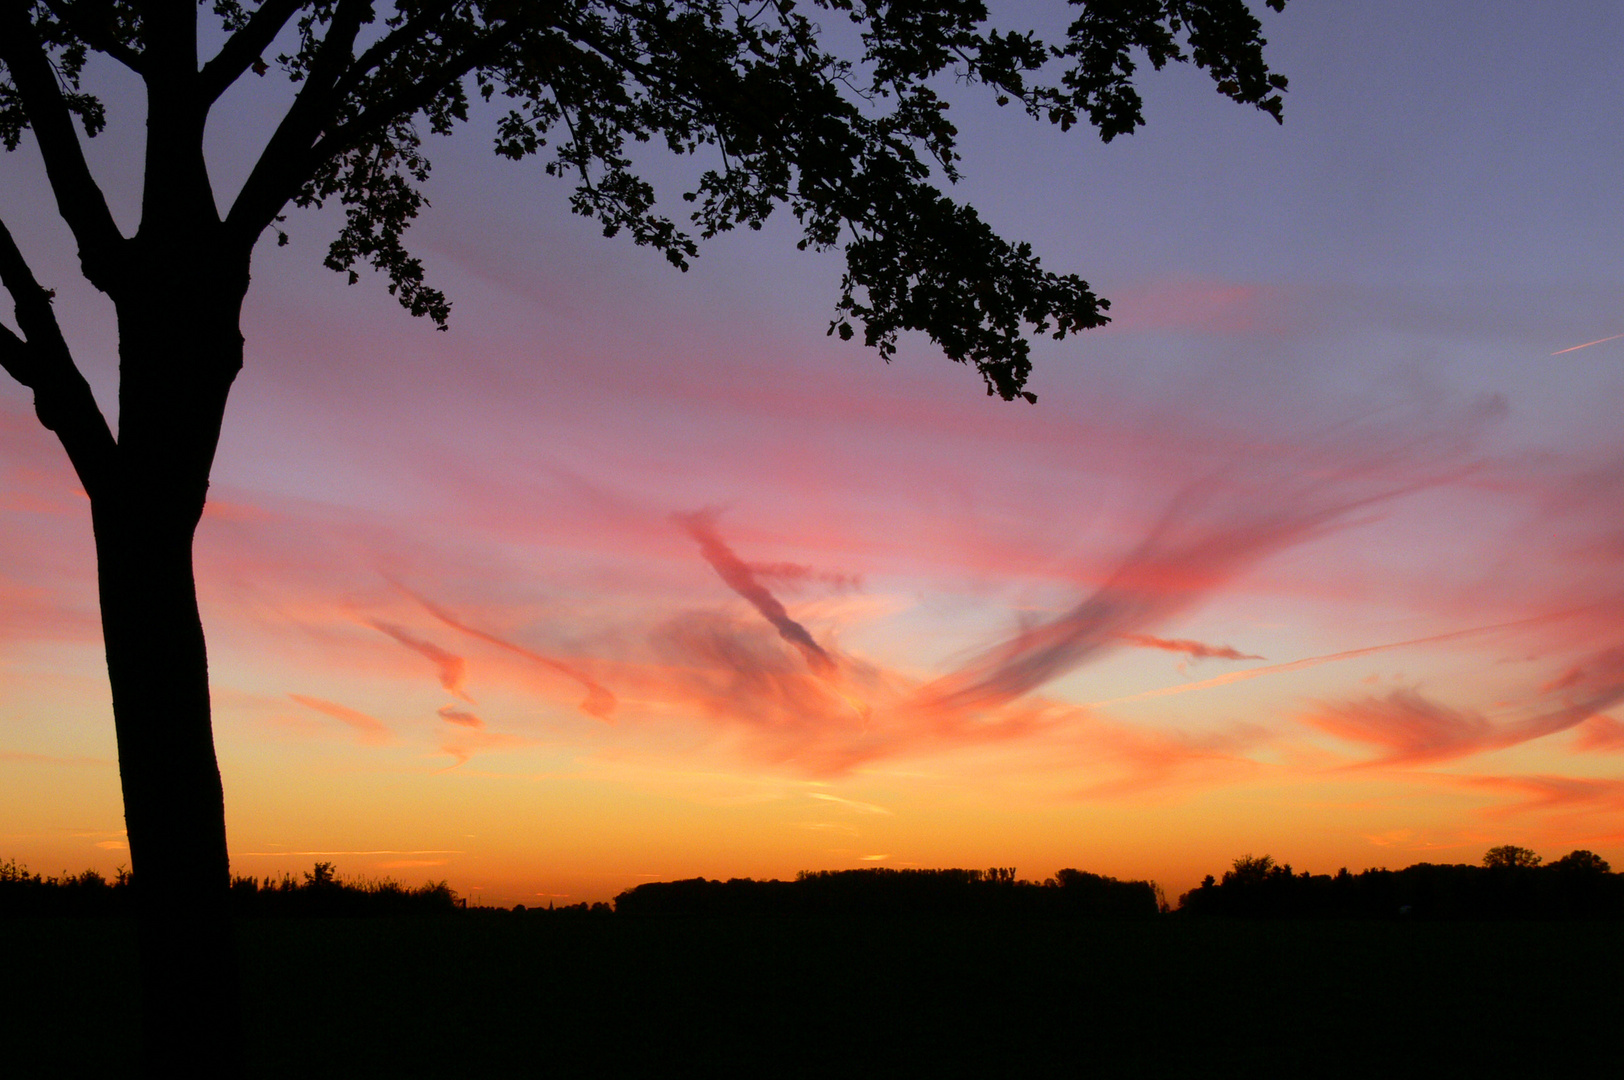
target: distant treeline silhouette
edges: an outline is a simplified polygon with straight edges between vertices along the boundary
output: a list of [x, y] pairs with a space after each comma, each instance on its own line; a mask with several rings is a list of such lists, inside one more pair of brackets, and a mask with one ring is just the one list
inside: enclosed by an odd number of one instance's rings
[[[279, 916], [377, 916], [434, 914], [462, 909], [466, 904], [444, 880], [410, 888], [392, 880], [341, 881], [331, 862], [318, 862], [298, 880], [286, 874], [279, 878], [234, 877], [230, 892], [233, 913], [242, 917]], [[50, 877], [32, 873], [13, 860], [0, 863], [0, 915], [134, 915], [138, 885], [134, 876], [121, 870], [110, 881], [94, 870]]]
[[1546, 865], [1529, 849], [1508, 845], [1490, 849], [1481, 865], [1419, 863], [1400, 870], [1370, 869], [1354, 874], [1343, 868], [1334, 875], [1298, 873], [1266, 856], [1242, 856], [1218, 881], [1209, 875], [1199, 887], [1180, 898], [1179, 912], [1197, 915], [1260, 918], [1408, 918], [1423, 919], [1618, 918], [1624, 915], [1624, 874], [1613, 873], [1607, 861], [1582, 849]]
[[[1479, 865], [1421, 863], [1398, 870], [1381, 869], [1325, 874], [1300, 873], [1268, 856], [1242, 856], [1218, 879], [1208, 875], [1200, 886], [1183, 895], [1172, 914], [1181, 917], [1391, 919], [1624, 918], [1624, 878], [1597, 854], [1580, 849], [1546, 865], [1533, 851], [1507, 844], [1490, 850]], [[802, 872], [793, 880], [695, 879], [642, 884], [616, 896], [613, 907], [603, 902], [512, 909], [513, 914], [610, 916], [1026, 916], [1050, 918], [1144, 918], [1171, 911], [1157, 886], [1148, 881], [1123, 880], [1068, 868], [1041, 882], [1017, 879], [1015, 869], [862, 869]], [[318, 862], [299, 879], [236, 877], [231, 888], [232, 911], [240, 917], [429, 915], [466, 911], [497, 913], [508, 909], [470, 906], [444, 880], [410, 888], [392, 880], [341, 880], [331, 862]], [[0, 915], [133, 915], [138, 883], [122, 870], [110, 881], [94, 870], [45, 878], [13, 861], [0, 862]]]
[[1156, 887], [1149, 881], [1125, 881], [1067, 868], [1042, 883], [1016, 880], [1014, 867], [985, 870], [869, 868], [837, 871], [801, 872], [794, 881], [739, 879], [724, 881], [702, 879], [643, 884], [620, 894], [615, 901], [616, 912], [627, 915], [1007, 915], [1125, 917], [1153, 917], [1163, 908]]

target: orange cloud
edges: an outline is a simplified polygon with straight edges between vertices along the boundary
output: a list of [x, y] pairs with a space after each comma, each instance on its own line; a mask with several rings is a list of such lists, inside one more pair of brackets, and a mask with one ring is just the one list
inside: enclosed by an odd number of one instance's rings
[[1574, 749], [1590, 752], [1624, 752], [1624, 724], [1608, 716], [1597, 715], [1589, 718], [1581, 724], [1579, 738], [1574, 741]]
[[369, 625], [422, 655], [436, 665], [439, 682], [444, 689], [466, 700], [472, 701], [462, 689], [466, 675], [466, 662], [463, 657], [450, 653], [427, 641], [416, 638], [404, 629], [376, 620], [369, 620]]
[[1453, 710], [1426, 699], [1418, 691], [1405, 689], [1395, 691], [1384, 698], [1371, 697], [1335, 705], [1325, 704], [1301, 718], [1306, 724], [1342, 739], [1377, 746], [1389, 752], [1385, 762], [1439, 760], [1473, 753], [1491, 747], [1499, 734], [1484, 716], [1469, 710]]
[[289, 694], [290, 700], [338, 720], [355, 730], [361, 743], [369, 745], [382, 745], [393, 741], [393, 733], [386, 725], [371, 716], [346, 706], [321, 699], [298, 694]]
[[1139, 633], [1127, 633], [1119, 635], [1119, 639], [1127, 643], [1143, 647], [1185, 654], [1194, 659], [1213, 658], [1235, 660], [1263, 660], [1262, 656], [1242, 653], [1230, 646], [1214, 646], [1188, 639], [1167, 639]]
[[1498, 724], [1472, 710], [1455, 710], [1430, 701], [1414, 690], [1398, 690], [1384, 698], [1371, 697], [1340, 704], [1323, 704], [1302, 718], [1305, 723], [1338, 737], [1385, 749], [1388, 754], [1372, 764], [1447, 760], [1489, 750], [1502, 749], [1544, 737], [1588, 722], [1600, 712], [1624, 699], [1624, 650], [1611, 649], [1593, 655], [1561, 676], [1543, 685], [1532, 699], [1518, 707], [1521, 716]]

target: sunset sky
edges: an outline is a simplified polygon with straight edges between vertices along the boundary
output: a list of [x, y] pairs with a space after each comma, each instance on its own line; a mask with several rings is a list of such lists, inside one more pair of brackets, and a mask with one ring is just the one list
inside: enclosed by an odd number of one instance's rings
[[[568, 185], [490, 153], [488, 116], [425, 145], [435, 164], [428, 210], [408, 238], [454, 306], [448, 333], [406, 315], [374, 277], [352, 287], [320, 264], [337, 214], [292, 213], [287, 246], [261, 245], [244, 321], [249, 360], [236, 386], [196, 548], [234, 873], [265, 876], [331, 860], [346, 877], [434, 878], [492, 904], [598, 901], [643, 881], [859, 867], [1013, 866], [1027, 879], [1068, 867], [1159, 882], [1171, 898], [1250, 851], [1314, 871], [1478, 860], [1489, 845], [1515, 842], [1551, 858], [1586, 847], [1624, 866], [1624, 265], [1623, 10], [1616, 3], [1294, 3], [1264, 20], [1272, 67], [1290, 77], [1284, 123], [1219, 98], [1192, 68], [1145, 75], [1147, 128], [1107, 145], [956, 92], [966, 177], [953, 194], [1112, 301], [1111, 326], [1036, 348], [1035, 406], [985, 397], [978, 375], [909, 338], [894, 361], [828, 336], [841, 260], [795, 252], [792, 220], [710, 242], [689, 274], [567, 212]], [[86, 499], [23, 388], [0, 381], [0, 855], [46, 873], [127, 864]], [[110, 303], [83, 283], [30, 142], [0, 162], [0, 214], [31, 259], [110, 418], [116, 414], [116, 343]], [[133, 82], [104, 65], [91, 78], [109, 102], [110, 130], [87, 146], [122, 223], [135, 221], [142, 112]], [[274, 76], [234, 88], [210, 128], [218, 194], [233, 195], [287, 94]], [[690, 169], [649, 153], [649, 171], [675, 197]]]

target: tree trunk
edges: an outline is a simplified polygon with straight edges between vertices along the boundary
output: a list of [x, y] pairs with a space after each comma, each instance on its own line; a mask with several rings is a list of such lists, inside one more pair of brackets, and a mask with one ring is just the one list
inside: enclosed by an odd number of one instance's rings
[[230, 877], [222, 787], [212, 734], [207, 658], [192, 565], [192, 542], [202, 511], [227, 393], [243, 358], [238, 316], [247, 281], [246, 264], [233, 274], [210, 259], [146, 258], [129, 291], [114, 295], [119, 314], [121, 375], [118, 449], [114, 483], [92, 500], [103, 626], [140, 932], [145, 1066], [149, 1075], [234, 1074], [241, 1068], [242, 1037], [235, 946], [228, 906]]
[[181, 1073], [181, 1061], [211, 1062], [216, 1068], [237, 1039], [237, 979], [228, 910], [229, 870], [222, 789], [212, 736], [206, 655], [191, 566], [191, 528], [138, 505], [94, 510], [102, 616], [112, 694], [121, 779], [139, 919], [146, 1061], [150, 1075]]

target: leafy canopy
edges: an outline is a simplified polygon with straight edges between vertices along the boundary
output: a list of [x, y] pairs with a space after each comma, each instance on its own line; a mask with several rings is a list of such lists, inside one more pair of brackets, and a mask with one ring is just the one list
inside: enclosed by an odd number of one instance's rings
[[1483, 866], [1490, 868], [1536, 868], [1542, 861], [1541, 856], [1530, 849], [1514, 845], [1501, 845], [1489, 849], [1482, 858]]
[[[1029, 333], [1065, 334], [1107, 322], [1107, 305], [1077, 275], [1046, 272], [1027, 243], [1009, 243], [937, 185], [958, 180], [959, 154], [943, 88], [956, 80], [1066, 130], [1085, 119], [1107, 141], [1144, 123], [1134, 76], [1139, 63], [1191, 62], [1211, 73], [1219, 93], [1280, 118], [1286, 80], [1265, 66], [1260, 25], [1243, 0], [1070, 0], [1074, 16], [1059, 41], [996, 26], [979, 0], [416, 0], [215, 0], [204, 13], [179, 0], [0, 0], [0, 141], [13, 150], [25, 131], [76, 116], [89, 136], [104, 126], [103, 106], [79, 84], [89, 52], [105, 54], [144, 78], [155, 123], [198, 121], [239, 77], [278, 74], [296, 84], [296, 97], [220, 226], [220, 240], [246, 254], [267, 228], [277, 232], [286, 210], [339, 200], [346, 218], [325, 262], [354, 281], [361, 265], [376, 267], [406, 310], [444, 325], [450, 306], [403, 243], [406, 229], [424, 205], [425, 132], [444, 134], [468, 118], [473, 96], [496, 106], [495, 152], [512, 159], [542, 155], [547, 173], [573, 179], [572, 209], [686, 267], [701, 240], [743, 225], [756, 230], [781, 205], [797, 218], [803, 249], [845, 248], [846, 266], [830, 332], [863, 339], [889, 359], [904, 330], [923, 331], [954, 360], [975, 365], [991, 393], [1028, 399]], [[691, 205], [684, 221], [673, 220], [633, 158], [635, 143], [656, 143], [708, 166], [681, 198]], [[850, 21], [856, 41], [843, 56], [831, 46], [819, 19]], [[224, 46], [199, 64], [198, 15], [213, 19]]]

